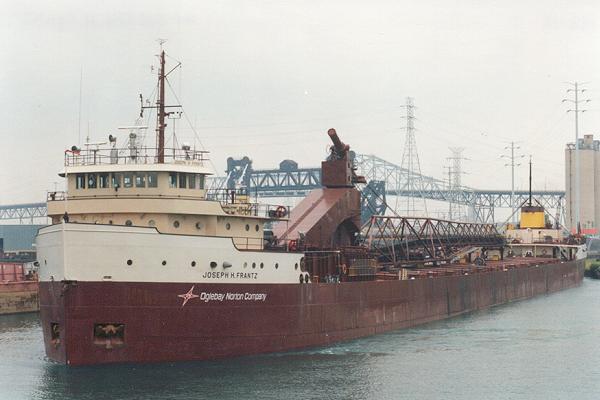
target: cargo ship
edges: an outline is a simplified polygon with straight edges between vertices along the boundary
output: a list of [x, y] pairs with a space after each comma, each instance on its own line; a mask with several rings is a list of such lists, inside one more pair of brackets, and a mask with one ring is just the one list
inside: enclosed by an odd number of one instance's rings
[[[40, 311], [46, 354], [57, 362], [75, 365], [127, 362], [158, 362], [213, 359], [320, 346], [455, 316], [463, 313], [580, 285], [584, 272], [574, 247], [553, 243], [560, 251], [532, 256], [507, 255], [506, 242], [493, 225], [470, 224], [424, 218], [374, 215], [364, 227], [361, 223], [361, 193], [357, 188], [365, 179], [356, 175], [349, 146], [342, 142], [333, 128], [327, 132], [333, 143], [328, 158], [322, 162], [322, 188], [313, 191], [292, 210], [284, 206], [254, 202], [244, 188], [207, 189], [207, 178], [211, 173], [206, 152], [186, 146], [165, 148], [166, 120], [177, 113], [177, 107], [165, 104], [165, 53], [161, 49], [156, 103], [142, 101], [140, 118], [146, 110], [156, 110], [156, 149], [140, 145], [141, 124], [130, 127], [126, 146], [120, 148], [112, 134], [106, 143], [87, 144], [85, 150], [74, 146], [65, 151], [63, 176], [68, 191], [48, 193], [48, 214], [53, 223], [39, 230], [36, 243], [40, 273]], [[264, 229], [267, 223], [273, 224], [272, 235]]]

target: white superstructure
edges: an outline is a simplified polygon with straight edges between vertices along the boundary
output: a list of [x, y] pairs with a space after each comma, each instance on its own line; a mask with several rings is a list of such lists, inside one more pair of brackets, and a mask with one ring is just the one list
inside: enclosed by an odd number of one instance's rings
[[300, 283], [300, 279], [308, 281], [308, 274], [301, 271], [302, 254], [298, 253], [243, 250], [236, 248], [231, 238], [190, 235], [161, 234], [155, 228], [68, 223], [63, 222], [41, 229], [37, 239], [40, 281], [97, 281], [140, 282], [240, 283], [267, 284], [278, 283]]
[[254, 203], [243, 188], [207, 190], [206, 177], [212, 173], [207, 164], [207, 152], [194, 149], [185, 144], [178, 148], [165, 148], [165, 118], [178, 113], [165, 104], [165, 53], [161, 50], [159, 76], [159, 93], [155, 106], [142, 101], [140, 119], [145, 109], [157, 109], [156, 148], [145, 147], [138, 138], [138, 131], [148, 128], [139, 124], [126, 128], [131, 131], [121, 149], [117, 145], [117, 138], [110, 134], [107, 142], [87, 143], [84, 150], [74, 146], [64, 152], [64, 169], [59, 175], [66, 179], [67, 192], [48, 192], [48, 215], [52, 220], [52, 225], [41, 229], [36, 240], [41, 281], [77, 281], [239, 283], [302, 283], [311, 281], [304, 269], [302, 254], [290, 252], [287, 244], [280, 241], [277, 245], [265, 239], [264, 224], [269, 221], [286, 220], [290, 210], [286, 207]]

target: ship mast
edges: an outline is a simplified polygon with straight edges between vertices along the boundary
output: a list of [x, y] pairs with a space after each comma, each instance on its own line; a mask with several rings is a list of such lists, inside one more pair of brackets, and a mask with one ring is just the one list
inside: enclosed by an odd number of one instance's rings
[[530, 155], [529, 166], [529, 196], [528, 200], [530, 208], [532, 205], [532, 158]]
[[[172, 72], [181, 66], [181, 62], [179, 62], [169, 71], [165, 73], [165, 52], [162, 47], [164, 40], [159, 40], [161, 47], [159, 58], [160, 64], [158, 76], [158, 98], [155, 105], [144, 105], [144, 100], [142, 94], [140, 94], [140, 118], [143, 118], [143, 113], [145, 109], [157, 109], [156, 140], [156, 151], [157, 163], [161, 164], [165, 162], [165, 129], [167, 125], [164, 118], [174, 116], [174, 120], [181, 116], [181, 105], [171, 105], [167, 106], [165, 103], [165, 83], [168, 83], [167, 78], [170, 74]], [[167, 112], [166, 108], [175, 108], [180, 110]]]
[[158, 111], [157, 114], [157, 125], [156, 129], [157, 133], [157, 155], [158, 163], [164, 163], [164, 146], [165, 138], [164, 140], [165, 124], [165, 53], [161, 46], [160, 62], [159, 79], [158, 77], [159, 93], [157, 104]]

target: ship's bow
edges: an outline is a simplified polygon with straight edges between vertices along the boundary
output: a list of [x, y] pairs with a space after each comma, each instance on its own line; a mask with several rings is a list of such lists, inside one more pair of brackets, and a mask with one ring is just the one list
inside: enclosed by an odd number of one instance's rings
[[61, 282], [40, 282], [39, 288], [40, 308], [40, 315], [43, 331], [44, 340], [46, 355], [51, 359], [63, 363], [67, 363], [66, 349], [66, 302], [63, 285]]

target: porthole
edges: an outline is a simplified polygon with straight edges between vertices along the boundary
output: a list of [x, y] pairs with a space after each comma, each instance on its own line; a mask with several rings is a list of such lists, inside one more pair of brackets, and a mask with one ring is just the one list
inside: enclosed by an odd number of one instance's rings
[[300, 283], [304, 283], [304, 276], [305, 275], [301, 274], [300, 273], [299, 278]]
[[148, 226], [153, 227], [157, 224], [156, 223], [154, 220], [149, 220], [148, 222]]
[[126, 220], [125, 223], [126, 226], [132, 226], [132, 221], [130, 220]]
[[261, 262], [260, 264], [260, 268], [263, 269], [264, 267], [264, 263]]
[[196, 262], [194, 261], [192, 261], [191, 264], [192, 267], [195, 267], [196, 266]]
[[275, 263], [275, 269], [278, 269], [279, 265], [278, 263]]
[[260, 228], [258, 224], [256, 225], [255, 226], [255, 231], [257, 231], [258, 232]]
[[197, 222], [195, 225], [195, 226], [197, 230], [201, 230], [202, 229], [202, 225], [201, 222]]
[[249, 263], [245, 262], [243, 264], [243, 268], [246, 268], [248, 264]]
[[162, 263], [163, 267], [164, 266], [167, 264], [166, 260], [163, 260]]
[[253, 269], [256, 268], [256, 263], [254, 262], [253, 261], [252, 266]]
[[246, 224], [245, 226], [245, 230], [248, 231], [250, 230], [250, 228], [249, 224]]
[[127, 263], [128, 266], [131, 266], [133, 262], [132, 261], [131, 259], [128, 259], [126, 263]]
[[211, 268], [215, 268], [217, 267], [217, 263], [213, 261], [211, 263], [210, 261], [210, 266]]
[[296, 264], [294, 266], [296, 271], [298, 268], [298, 263], [294, 263]]
[[113, 220], [109, 220], [108, 222], [110, 226], [111, 225], [113, 224]]
[[231, 229], [231, 224], [230, 223], [226, 223], [226, 229], [229, 230]]
[[180, 224], [180, 222], [176, 220], [176, 221], [173, 222], [173, 226], [176, 228], [179, 228]]

